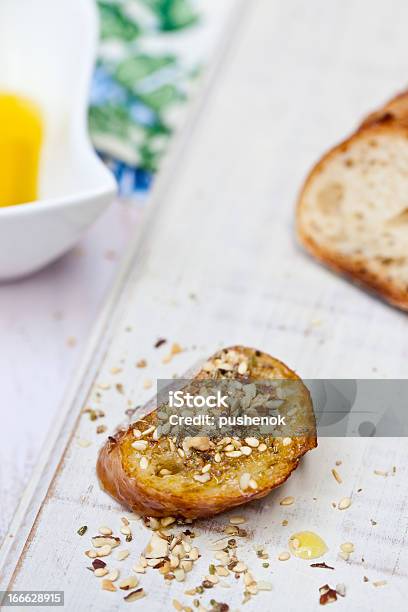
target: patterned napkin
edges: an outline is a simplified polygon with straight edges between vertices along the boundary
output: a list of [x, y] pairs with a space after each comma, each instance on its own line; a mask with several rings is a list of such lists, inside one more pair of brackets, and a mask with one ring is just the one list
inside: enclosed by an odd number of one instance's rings
[[219, 18], [213, 7], [209, 10], [212, 0], [98, 0], [101, 22], [101, 37], [99, 55], [93, 83], [89, 113], [89, 124], [92, 139], [97, 150], [116, 175], [122, 196], [128, 196], [147, 190], [165, 152], [169, 139], [180, 122], [185, 111], [185, 103], [200, 74], [219, 31], [219, 21], [225, 13], [225, 8], [219, 11]]

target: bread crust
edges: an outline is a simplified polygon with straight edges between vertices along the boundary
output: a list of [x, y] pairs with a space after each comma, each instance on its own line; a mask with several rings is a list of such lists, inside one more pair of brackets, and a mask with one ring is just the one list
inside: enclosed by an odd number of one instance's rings
[[[302, 222], [303, 204], [306, 194], [316, 176], [323, 171], [327, 163], [339, 153], [343, 153], [359, 138], [366, 138], [368, 134], [373, 137], [384, 134], [404, 134], [408, 139], [408, 121], [406, 124], [392, 117], [376, 118], [369, 116], [358, 130], [347, 139], [328, 151], [314, 166], [305, 181], [298, 198], [296, 212], [296, 233], [300, 242], [310, 254], [331, 269], [341, 274], [358, 285], [368, 290], [390, 304], [404, 311], [408, 311], [408, 290], [404, 291], [398, 287], [367, 269], [363, 259], [345, 257], [338, 253], [325, 248], [317, 243], [305, 229]], [[408, 93], [404, 93], [399, 96], [403, 97], [408, 109]]]
[[358, 131], [377, 125], [383, 125], [395, 121], [399, 122], [403, 125], [408, 126], [408, 90], [404, 90], [389, 100], [384, 106], [368, 115], [359, 126]]
[[[133, 511], [144, 516], [159, 517], [173, 516], [187, 518], [202, 518], [211, 516], [242, 504], [265, 496], [274, 488], [282, 484], [297, 467], [302, 456], [309, 450], [317, 446], [315, 422], [309, 393], [302, 383], [309, 399], [311, 415], [313, 422], [313, 434], [296, 439], [296, 444], [288, 454], [273, 469], [273, 477], [259, 484], [258, 489], [242, 491], [239, 486], [207, 487], [190, 486], [177, 489], [167, 486], [152, 486], [142, 477], [129, 474], [125, 466], [123, 450], [136, 424], [121, 430], [114, 436], [110, 437], [99, 453], [97, 464], [97, 474], [102, 488], [119, 502]], [[280, 378], [287, 378], [300, 381], [299, 377], [281, 362], [259, 351], [238, 346], [223, 350], [235, 351], [248, 355], [256, 354], [260, 364], [261, 381], [265, 373], [265, 368], [278, 372]], [[201, 370], [196, 376], [203, 378]], [[212, 359], [220, 355], [219, 351]]]

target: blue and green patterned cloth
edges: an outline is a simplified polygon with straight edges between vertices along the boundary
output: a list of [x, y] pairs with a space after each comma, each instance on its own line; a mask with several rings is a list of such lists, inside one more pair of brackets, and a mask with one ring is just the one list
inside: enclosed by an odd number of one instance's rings
[[179, 122], [182, 108], [205, 60], [203, 56], [205, 44], [200, 45], [200, 31], [204, 27], [199, 0], [98, 0], [101, 22], [101, 36], [99, 56], [94, 76], [89, 113], [89, 124], [92, 139], [97, 150], [116, 175], [121, 194], [127, 196], [147, 190], [157, 169], [170, 137]]

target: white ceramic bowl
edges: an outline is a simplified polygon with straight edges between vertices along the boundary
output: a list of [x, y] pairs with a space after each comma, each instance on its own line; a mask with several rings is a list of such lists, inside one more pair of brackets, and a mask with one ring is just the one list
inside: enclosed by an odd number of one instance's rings
[[[94, 0], [0, 0], [0, 92], [8, 91], [28, 97], [38, 104], [43, 114], [45, 130], [39, 181], [40, 199], [36, 202], [14, 206], [0, 207], [0, 280], [17, 278], [35, 271], [62, 255], [74, 246], [83, 233], [111, 202], [116, 192], [116, 185], [112, 175], [95, 154], [87, 134], [87, 104], [98, 39], [98, 17]], [[24, 168], [21, 168], [21, 180], [24, 181]]]

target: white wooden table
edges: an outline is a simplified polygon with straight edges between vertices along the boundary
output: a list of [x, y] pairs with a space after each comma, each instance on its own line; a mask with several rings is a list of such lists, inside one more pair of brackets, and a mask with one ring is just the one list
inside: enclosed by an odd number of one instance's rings
[[60, 407], [62, 398], [89, 335], [89, 331], [100, 309], [100, 305], [112, 281], [121, 256], [144, 210], [141, 202], [130, 205], [115, 202], [106, 214], [100, 219], [74, 251], [36, 275], [15, 283], [0, 284], [0, 376], [2, 391], [1, 413], [3, 438], [0, 451], [0, 542], [4, 535], [56, 414]]
[[[99, 439], [95, 433], [95, 424], [78, 414], [85, 405], [104, 408], [110, 432], [124, 419], [125, 407], [143, 402], [149, 395], [142, 380], [181, 374], [199, 357], [209, 355], [221, 345], [241, 343], [259, 347], [281, 358], [305, 377], [406, 377], [408, 318], [315, 264], [296, 245], [293, 234], [294, 201], [303, 177], [318, 153], [348, 132], [361, 116], [406, 82], [408, 49], [408, 5], [402, 1], [382, 2], [341, 0], [287, 1], [256, 0], [243, 3], [230, 27], [231, 47], [226, 48], [196, 111], [173, 152], [152, 196], [148, 216], [125, 258], [54, 429], [2, 551], [0, 587], [65, 589], [67, 610], [119, 610], [125, 606], [121, 593], [105, 593], [87, 570], [84, 552], [90, 541], [75, 535], [79, 525], [88, 525], [91, 535], [101, 523], [117, 528], [123, 509], [99, 490], [94, 469]], [[348, 596], [335, 604], [338, 609], [364, 611], [405, 608], [408, 553], [406, 544], [408, 495], [407, 486], [408, 446], [405, 439], [323, 439], [286, 485], [263, 501], [245, 509], [251, 538], [240, 543], [240, 554], [259, 578], [271, 578], [274, 593], [257, 595], [244, 609], [318, 610], [318, 586], [345, 582]], [[200, 582], [212, 557], [206, 546], [227, 520], [224, 515], [196, 526], [203, 558], [186, 585], [173, 582], [166, 587], [155, 571], [141, 577], [149, 598], [134, 605], [167, 612], [172, 597], [191, 604], [183, 590]], [[295, 558], [285, 564], [275, 560], [291, 532], [306, 528], [319, 532], [330, 546], [326, 561], [337, 570], [314, 570]], [[130, 571], [149, 536], [142, 524], [136, 522], [130, 558], [121, 567], [124, 574]], [[159, 335], [179, 343], [187, 349], [169, 364], [161, 363], [166, 346], [159, 351], [152, 346]], [[233, 609], [241, 606], [242, 589], [237, 587], [204, 596], [228, 602]], [[272, 558], [268, 571], [257, 566], [252, 543], [265, 544]], [[340, 542], [353, 541], [357, 550], [347, 563], [338, 558]], [[331, 505], [345, 495], [353, 497], [352, 508], [342, 513]], [[343, 483], [339, 485], [329, 472], [338, 458], [342, 460]], [[297, 502], [285, 513], [276, 501], [285, 495], [293, 495]], [[383, 479], [373, 474], [375, 468], [390, 471], [395, 464], [397, 474]], [[149, 361], [147, 370], [135, 369], [135, 362], [142, 357]], [[386, 586], [376, 588], [372, 581], [387, 580]], [[283, 518], [290, 520], [288, 532], [280, 525]], [[123, 384], [125, 394], [117, 392], [116, 382]], [[92, 443], [85, 448], [78, 442], [85, 439]], [[119, 379], [111, 369], [120, 367]]]

